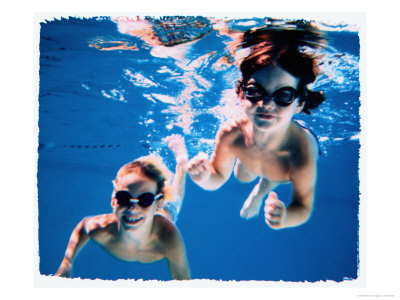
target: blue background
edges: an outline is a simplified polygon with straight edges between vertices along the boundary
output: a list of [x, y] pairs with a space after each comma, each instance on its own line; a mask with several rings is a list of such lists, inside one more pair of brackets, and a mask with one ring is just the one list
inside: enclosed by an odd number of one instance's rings
[[[156, 149], [166, 158], [170, 169], [174, 167], [172, 156], [160, 142], [161, 138], [172, 133], [183, 133], [180, 128], [166, 129], [164, 125], [167, 116], [174, 117], [161, 111], [169, 107], [166, 103], [153, 103], [143, 98], [143, 88], [126, 83], [122, 74], [125, 67], [140, 71], [165, 85], [155, 87], [152, 92], [157, 93], [167, 90], [170, 96], [177, 95], [182, 87], [166, 82], [156, 71], [164, 64], [179, 73], [179, 69], [170, 58], [155, 58], [149, 53], [151, 49], [138, 39], [118, 32], [116, 24], [108, 19], [70, 19], [41, 23], [40, 59], [38, 203], [40, 274], [50, 275], [55, 273], [62, 259], [72, 230], [83, 217], [111, 212], [110, 199], [112, 188], [111, 181], [121, 165]], [[359, 140], [351, 137], [359, 133], [359, 81], [334, 85], [322, 78], [320, 85], [327, 97], [326, 103], [312, 116], [301, 117], [315, 128], [317, 134], [327, 138], [323, 143], [323, 153], [318, 163], [318, 180], [314, 212], [309, 222], [300, 227], [275, 231], [267, 227], [261, 215], [248, 221], [240, 218], [239, 211], [255, 183], [239, 184], [233, 177], [219, 190], [212, 192], [204, 191], [188, 180], [185, 200], [177, 225], [183, 235], [193, 278], [203, 279], [232, 280], [310, 281], [355, 279], [358, 275], [358, 233], [359, 179], [358, 174]], [[118, 279], [123, 278], [170, 280], [166, 260], [148, 264], [122, 262], [110, 256], [94, 243], [89, 243], [75, 260], [74, 276], [84, 278]], [[218, 127], [214, 116], [203, 114], [192, 124], [191, 133], [185, 136], [190, 157], [202, 150], [199, 135], [212, 140]], [[359, 58], [359, 39], [356, 33], [346, 31], [326, 32], [333, 51]], [[225, 38], [211, 31], [194, 45], [188, 55], [189, 61], [213, 50], [223, 51]], [[140, 51], [101, 51], [88, 45], [89, 41], [100, 36], [136, 44]], [[215, 80], [196, 108], [199, 110], [216, 105], [214, 95], [231, 84], [216, 76]], [[334, 72], [343, 72], [345, 77], [357, 77], [358, 65], [350, 63], [338, 67]], [[124, 94], [126, 101], [105, 98], [100, 91], [115, 89]], [[291, 194], [291, 185], [283, 185], [276, 190], [280, 198], [287, 203]], [[211, 79], [215, 74], [206, 66], [197, 71], [205, 77]], [[150, 116], [155, 122], [142, 125]], [[225, 72], [235, 72], [233, 67]]]

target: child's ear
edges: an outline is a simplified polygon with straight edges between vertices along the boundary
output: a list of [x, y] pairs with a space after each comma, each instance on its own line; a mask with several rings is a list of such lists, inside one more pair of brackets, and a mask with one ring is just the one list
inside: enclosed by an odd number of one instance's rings
[[240, 105], [243, 107], [244, 107], [249, 104], [249, 103], [245, 97], [243, 92], [239, 92], [238, 96]]
[[111, 205], [114, 209], [116, 207], [117, 203], [117, 199], [113, 197], [115, 192], [115, 190], [114, 190], [111, 196]]
[[113, 191], [111, 197], [111, 205], [114, 209], [115, 208], [117, 204], [117, 200], [113, 197], [115, 192], [116, 192], [116, 180], [112, 180], [113, 187]]
[[299, 113], [303, 110], [305, 103], [305, 101], [304, 101], [298, 105], [295, 110], [295, 113]]

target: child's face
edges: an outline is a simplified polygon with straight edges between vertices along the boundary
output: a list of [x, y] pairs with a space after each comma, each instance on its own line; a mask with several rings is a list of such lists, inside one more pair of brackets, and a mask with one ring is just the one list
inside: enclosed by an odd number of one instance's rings
[[155, 211], [161, 200], [155, 201], [148, 207], [143, 207], [136, 203], [132, 203], [128, 206], [120, 205], [115, 197], [115, 191], [125, 191], [129, 192], [133, 200], [137, 199], [137, 197], [145, 193], [151, 193], [156, 196], [157, 188], [157, 183], [147, 177], [139, 170], [137, 172], [128, 174], [121, 177], [115, 185], [115, 189], [113, 194], [112, 205], [120, 225], [122, 227], [126, 230], [134, 230], [140, 227], [148, 225], [151, 226], [152, 224]]
[[[241, 102], [246, 114], [255, 127], [261, 130], [266, 129], [278, 128], [290, 122], [294, 114], [300, 112], [303, 106], [299, 104], [299, 100], [298, 98], [289, 105], [285, 106], [281, 106], [268, 97], [265, 99], [255, 103], [251, 102], [242, 94]], [[297, 91], [299, 82], [299, 78], [295, 77], [277, 65], [269, 65], [254, 73], [246, 84], [249, 87], [259, 88], [264, 94], [271, 95], [278, 90], [284, 88], [293, 89]]]

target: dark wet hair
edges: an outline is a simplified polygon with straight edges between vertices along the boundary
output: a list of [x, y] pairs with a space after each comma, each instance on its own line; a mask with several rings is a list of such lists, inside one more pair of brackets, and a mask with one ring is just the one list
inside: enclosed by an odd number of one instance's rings
[[294, 76], [300, 79], [298, 89], [300, 96], [300, 103], [306, 102], [302, 111], [307, 114], [311, 114], [311, 110], [316, 108], [325, 100], [325, 96], [320, 92], [312, 91], [307, 88], [307, 84], [311, 83], [315, 81], [319, 73], [317, 57], [303, 51], [302, 48], [307, 47], [314, 49], [322, 47], [325, 43], [325, 39], [319, 31], [308, 22], [304, 21], [292, 21], [285, 23], [285, 26], [279, 25], [271, 25], [261, 28], [251, 29], [243, 34], [242, 48], [250, 48], [251, 52], [240, 64], [240, 70], [242, 74], [242, 78], [238, 83], [236, 91], [240, 95], [242, 87], [250, 78], [253, 73], [269, 65], [278, 65]]

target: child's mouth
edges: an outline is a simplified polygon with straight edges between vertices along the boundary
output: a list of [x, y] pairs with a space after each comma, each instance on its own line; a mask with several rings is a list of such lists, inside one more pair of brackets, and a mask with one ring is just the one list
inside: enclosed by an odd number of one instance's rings
[[128, 224], [129, 225], [135, 225], [139, 223], [144, 217], [132, 218], [134, 217], [123, 216], [123, 218], [124, 222]]
[[269, 114], [258, 113], [257, 115], [256, 113], [256, 117], [260, 118], [261, 119], [271, 120], [271, 119], [275, 118], [273, 115]]

